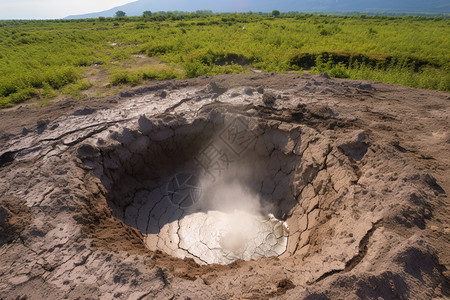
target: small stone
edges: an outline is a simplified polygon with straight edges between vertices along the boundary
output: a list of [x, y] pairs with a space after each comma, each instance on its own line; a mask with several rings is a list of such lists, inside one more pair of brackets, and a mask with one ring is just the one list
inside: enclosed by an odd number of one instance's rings
[[263, 98], [263, 100], [264, 104], [268, 105], [272, 105], [274, 104], [276, 100], [276, 96], [274, 94], [270, 93], [264, 93]]
[[146, 115], [141, 115], [138, 121], [139, 127], [139, 129], [143, 134], [147, 134], [151, 132], [155, 127], [155, 126], [152, 121], [151, 121], [144, 116]]
[[91, 159], [100, 156], [99, 150], [93, 146], [88, 144], [84, 144], [78, 148], [78, 157], [82, 159], [86, 159], [90, 158]]
[[73, 113], [74, 116], [83, 116], [90, 115], [96, 112], [98, 110], [90, 108], [89, 108], [86, 108], [78, 110]]
[[357, 87], [360, 89], [366, 90], [368, 91], [373, 90], [373, 86], [370, 84], [361, 84]]
[[245, 88], [244, 92], [245, 94], [250, 96], [253, 95], [254, 91], [254, 89], [250, 88]]
[[227, 90], [227, 88], [222, 88], [218, 86], [216, 82], [212, 81], [206, 86], [205, 90], [207, 93], [211, 93], [220, 94], [218, 95], [225, 93]]
[[164, 90], [160, 92], [156, 95], [163, 99], [167, 97], [167, 92]]
[[439, 227], [435, 226], [430, 226], [430, 229], [433, 231], [438, 231], [439, 229]]
[[328, 74], [327, 72], [323, 72], [325, 73], [321, 73], [319, 76], [319, 77], [328, 79], [332, 79], [331, 78]]
[[49, 120], [41, 120], [37, 121], [37, 130], [38, 134], [40, 134], [44, 132], [47, 127], [47, 126], [49, 122]]
[[25, 127], [23, 127], [22, 131], [22, 135], [24, 135], [24, 136], [31, 132], [33, 132]]
[[120, 92], [119, 95], [121, 98], [128, 98], [133, 96], [133, 93], [128, 91], [124, 92]]

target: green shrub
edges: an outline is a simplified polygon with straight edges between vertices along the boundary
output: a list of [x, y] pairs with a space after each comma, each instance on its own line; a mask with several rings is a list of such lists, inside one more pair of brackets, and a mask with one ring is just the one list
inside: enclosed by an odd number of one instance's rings
[[199, 61], [190, 61], [183, 64], [183, 65], [185, 72], [185, 76], [188, 78], [194, 78], [203, 75], [207, 74], [210, 70], [211, 68], [208, 66], [204, 64]]
[[48, 83], [44, 83], [42, 90], [41, 95], [43, 98], [49, 99], [53, 98], [57, 96], [56, 92], [54, 91]]
[[178, 77], [177, 73], [172, 69], [164, 69], [160, 70], [150, 69], [142, 72], [142, 79], [145, 80], [150, 80], [154, 79], [161, 80], [173, 79]]
[[83, 90], [85, 90], [89, 89], [92, 85], [92, 84], [84, 80], [80, 81], [66, 86], [61, 90], [63, 94], [71, 96], [77, 99], [80, 99], [85, 97], [82, 93]]
[[21, 90], [18, 92], [10, 95], [9, 98], [9, 102], [12, 103], [16, 104], [17, 103], [21, 103], [26, 101], [39, 94], [38, 93], [34, 88], [27, 88], [22, 90]]
[[8, 81], [6, 80], [2, 82], [0, 80], [0, 96], [2, 97], [6, 97], [17, 92], [18, 90], [18, 85], [13, 81]]
[[350, 76], [344, 64], [340, 63], [339, 64], [332, 67], [328, 72], [329, 76], [337, 78], [349, 78]]
[[[10, 96], [16, 94], [15, 99], [24, 98], [19, 92], [30, 88], [39, 90], [43, 98], [49, 90], [56, 94], [58, 90], [80, 95], [82, 86], [78, 86], [80, 77], [94, 62], [101, 61], [104, 69], [110, 73], [110, 84], [138, 84], [144, 80], [184, 77], [195, 77], [206, 74], [243, 73], [248, 66], [268, 72], [283, 72], [311, 69], [312, 73], [327, 72], [332, 76], [374, 80], [418, 87], [449, 91], [450, 58], [450, 30], [448, 18], [409, 17], [335, 16], [304, 14], [282, 15], [276, 18], [267, 14], [180, 15], [176, 13], [154, 13], [144, 18], [136, 17], [81, 20], [47, 21], [2, 21], [0, 29], [0, 101], [2, 106], [11, 104]], [[142, 68], [149, 61], [141, 60], [142, 64], [133, 59], [131, 55], [144, 53], [185, 72], [176, 72], [168, 68], [163, 70], [145, 69], [141, 71], [130, 71], [133, 67]], [[98, 30], [100, 25], [107, 30]], [[113, 41], [118, 45], [109, 45]]]
[[325, 36], [329, 35], [329, 33], [326, 29], [322, 29], [319, 33], [320, 35]]
[[110, 77], [110, 83], [113, 85], [121, 85], [126, 84], [130, 82], [129, 74], [127, 73], [118, 73], [120, 74], [115, 74]]
[[168, 53], [172, 51], [174, 47], [171, 45], [153, 45], [146, 51], [147, 55], [151, 57]]
[[57, 89], [58, 89], [68, 84], [76, 82], [78, 80], [79, 76], [75, 69], [69, 68], [63, 68], [63, 69], [52, 71], [48, 71], [44, 76], [44, 81], [48, 83], [52, 88]]

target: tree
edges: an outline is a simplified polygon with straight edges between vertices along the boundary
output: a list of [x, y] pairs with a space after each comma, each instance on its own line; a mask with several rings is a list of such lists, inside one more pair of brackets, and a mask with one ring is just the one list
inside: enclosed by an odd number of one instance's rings
[[147, 17], [152, 16], [152, 12], [150, 11], [144, 11], [143, 13], [143, 17], [149, 16]]
[[276, 16], [275, 17], [280, 15], [281, 14], [279, 10], [273, 10], [272, 12], [272, 16]]
[[115, 13], [115, 17], [125, 17], [126, 15], [126, 13], [124, 11], [120, 10]]
[[196, 13], [198, 15], [212, 15], [213, 13], [213, 11], [211, 10], [197, 10]]

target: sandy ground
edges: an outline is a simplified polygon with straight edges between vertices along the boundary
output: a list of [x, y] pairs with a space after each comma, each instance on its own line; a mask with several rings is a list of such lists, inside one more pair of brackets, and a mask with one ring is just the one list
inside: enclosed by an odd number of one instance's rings
[[[292, 299], [378, 299], [417, 299], [449, 297], [450, 255], [449, 249], [450, 219], [448, 192], [450, 188], [450, 95], [445, 93], [370, 82], [330, 79], [323, 75], [262, 74], [232, 75], [150, 83], [111, 97], [79, 101], [70, 99], [41, 108], [25, 105], [0, 111], [0, 299], [80, 298], [93, 299], [207, 299], [213, 297], [221, 299], [257, 299], [277, 297]], [[224, 106], [229, 110], [245, 110], [245, 115], [265, 120], [264, 127], [277, 126], [284, 132], [292, 132], [292, 124], [306, 126], [328, 143], [316, 147], [312, 153], [327, 152], [317, 171], [325, 170], [328, 185], [337, 191], [319, 191], [319, 175], [310, 180], [316, 190], [313, 199], [321, 199], [313, 210], [305, 207], [298, 216], [315, 217], [312, 227], [298, 230], [294, 249], [284, 256], [234, 262], [228, 265], [201, 265], [193, 258], [179, 259], [144, 245], [146, 233], [130, 225], [116, 213], [103, 178], [104, 160], [89, 151], [107, 151], [113, 147], [129, 147], [125, 141], [113, 141], [114, 131], [120, 135], [125, 127], [142, 135], [142, 125], [138, 125], [139, 116], [144, 114], [148, 118], [182, 114], [189, 121], [191, 116]], [[296, 207], [304, 206], [300, 200], [285, 214], [295, 217]], [[263, 104], [273, 94], [275, 105]], [[345, 192], [336, 189], [344, 178]], [[246, 97], [247, 88], [255, 89], [252, 96]], [[361, 145], [368, 145], [368, 152], [359, 152]], [[349, 241], [340, 238], [344, 234], [355, 237]], [[311, 138], [302, 128], [302, 139]], [[292, 217], [293, 226], [298, 226], [296, 218]], [[364, 138], [354, 138], [363, 131]]]

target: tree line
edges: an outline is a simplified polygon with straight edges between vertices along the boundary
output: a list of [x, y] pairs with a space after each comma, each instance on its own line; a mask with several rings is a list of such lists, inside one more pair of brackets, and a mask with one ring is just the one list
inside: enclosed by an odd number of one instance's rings
[[[154, 13], [150, 11], [144, 11], [142, 15], [142, 17], [149, 17], [156, 14], [157, 15], [171, 15], [169, 14], [177, 15], [181, 15], [190, 14], [189, 12], [179, 11], [161, 11]], [[251, 11], [243, 14], [254, 14], [265, 15], [280, 16], [281, 14], [282, 13], [278, 10], [274, 10], [270, 13], [264, 13], [262, 12], [254, 13]], [[211, 10], [196, 10], [193, 14], [200, 15], [212, 15], [215, 13]], [[122, 11], [123, 10], [118, 10], [115, 14], [116, 19], [117, 18], [126, 17], [126, 12]]]

